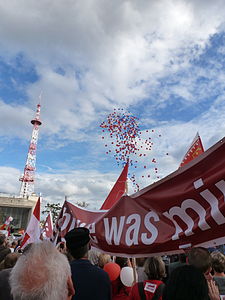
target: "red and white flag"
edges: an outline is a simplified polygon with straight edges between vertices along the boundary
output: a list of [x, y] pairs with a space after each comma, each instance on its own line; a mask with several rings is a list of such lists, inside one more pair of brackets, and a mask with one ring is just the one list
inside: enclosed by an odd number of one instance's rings
[[42, 232], [42, 236], [47, 239], [50, 239], [53, 235], [53, 228], [52, 215], [50, 211], [46, 219]]
[[4, 223], [0, 228], [0, 230], [3, 230], [7, 228], [5, 227], [8, 227], [13, 220], [13, 217], [9, 216]]
[[38, 242], [40, 239], [40, 197], [39, 197], [34, 210], [32, 214], [28, 225], [26, 230], [25, 235], [21, 244], [21, 248], [24, 248], [27, 244], [35, 242]]
[[100, 209], [102, 210], [106, 210], [111, 208], [126, 192], [127, 184], [126, 186], [127, 182], [128, 166], [129, 165], [128, 162], [127, 162], [119, 177], [109, 194], [105, 201]]
[[204, 150], [201, 139], [199, 135], [199, 133], [197, 133], [190, 147], [184, 157], [179, 167], [181, 167], [188, 163], [197, 157], [204, 152]]

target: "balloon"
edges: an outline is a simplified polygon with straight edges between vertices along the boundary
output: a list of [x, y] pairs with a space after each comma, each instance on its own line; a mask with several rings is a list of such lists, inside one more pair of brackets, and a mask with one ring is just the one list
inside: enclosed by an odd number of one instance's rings
[[115, 280], [119, 277], [121, 268], [120, 267], [118, 264], [111, 262], [106, 264], [105, 263], [103, 270], [108, 273], [110, 280], [110, 281], [114, 281]]
[[[154, 129], [140, 129], [139, 124], [138, 118], [134, 116], [129, 112], [121, 108], [116, 108], [118, 109], [114, 109], [100, 125], [101, 131], [102, 141], [108, 141], [108, 137], [112, 139], [104, 146], [108, 148], [107, 155], [112, 154], [116, 161], [117, 165], [123, 165], [129, 161], [130, 163], [130, 168], [137, 169], [139, 163], [146, 163], [144, 159], [148, 156], [153, 147], [152, 137], [147, 136], [151, 134], [160, 138], [162, 134], [157, 134]], [[158, 160], [157, 157], [153, 159], [149, 157], [149, 161], [156, 164]], [[136, 178], [133, 178], [137, 191], [139, 188], [136, 182]], [[148, 151], [147, 153], [143, 153], [143, 151]], [[141, 176], [139, 177], [143, 178], [146, 176]], [[144, 169], [148, 169], [145, 166]], [[132, 163], [132, 159], [134, 160]]]
[[120, 279], [123, 284], [124, 285], [128, 287], [131, 287], [134, 281], [134, 276], [132, 267], [125, 267], [121, 269], [120, 275]]

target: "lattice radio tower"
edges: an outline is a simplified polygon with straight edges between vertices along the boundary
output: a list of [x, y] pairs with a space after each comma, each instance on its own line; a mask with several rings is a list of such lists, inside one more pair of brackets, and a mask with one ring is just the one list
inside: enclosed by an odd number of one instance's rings
[[28, 152], [26, 163], [23, 174], [19, 180], [21, 181], [20, 197], [24, 198], [29, 196], [30, 195], [34, 192], [34, 178], [35, 174], [36, 156], [37, 143], [38, 139], [39, 127], [42, 123], [40, 120], [40, 109], [41, 105], [39, 104], [38, 103], [35, 119], [31, 120], [31, 124], [33, 124], [33, 127], [31, 139]]

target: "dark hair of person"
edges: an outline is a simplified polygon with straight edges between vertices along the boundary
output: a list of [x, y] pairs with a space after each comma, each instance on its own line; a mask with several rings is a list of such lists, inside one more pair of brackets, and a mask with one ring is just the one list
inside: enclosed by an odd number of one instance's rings
[[7, 255], [6, 256], [4, 260], [4, 269], [12, 268], [16, 263], [18, 259], [20, 256], [20, 254], [18, 253], [10, 253]]
[[0, 245], [3, 245], [4, 241], [5, 241], [6, 237], [4, 234], [0, 234]]
[[204, 273], [208, 271], [211, 268], [212, 264], [212, 260], [209, 252], [206, 248], [200, 247], [196, 247], [191, 249], [188, 255], [188, 263], [191, 265], [193, 265], [202, 272]]
[[89, 248], [89, 244], [87, 244], [83, 246], [78, 248], [73, 248], [69, 249], [68, 247], [69, 252], [72, 256], [75, 259], [79, 259], [85, 257], [85, 256], [88, 252]]
[[205, 278], [202, 272], [193, 265], [185, 265], [175, 269], [171, 274], [163, 292], [163, 300], [208, 300], [208, 286]]
[[136, 263], [138, 267], [143, 267], [146, 260], [146, 257], [139, 257], [141, 258], [136, 258]]
[[116, 263], [122, 268], [128, 266], [128, 258], [122, 257], [116, 257], [115, 262]]
[[13, 241], [11, 245], [13, 248], [13, 246], [17, 246], [18, 242], [17, 241]]
[[186, 259], [187, 257], [185, 253], [181, 253], [180, 255], [179, 253], [179, 261], [182, 263], [186, 263]]
[[162, 280], [162, 278], [166, 276], [165, 265], [161, 257], [150, 257], [145, 261], [144, 268], [145, 272], [147, 275], [149, 280]]
[[223, 273], [225, 270], [225, 255], [220, 252], [216, 251], [211, 253], [212, 261], [212, 266], [213, 270], [217, 272], [218, 273]]

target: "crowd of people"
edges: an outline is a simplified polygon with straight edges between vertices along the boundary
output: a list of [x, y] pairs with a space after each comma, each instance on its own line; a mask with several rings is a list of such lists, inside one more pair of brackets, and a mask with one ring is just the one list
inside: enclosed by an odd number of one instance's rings
[[27, 245], [22, 251], [18, 251], [17, 243], [13, 240], [10, 244], [4, 235], [0, 233], [0, 300], [90, 300], [177, 300], [216, 300], [225, 299], [225, 255], [217, 250], [210, 253], [208, 249], [201, 247], [195, 247], [184, 253], [170, 257], [164, 257], [156, 256], [145, 258], [130, 259], [125, 257], [112, 257], [107, 254], [90, 249], [90, 241], [89, 230], [83, 227], [73, 229], [65, 235], [65, 242], [56, 246], [48, 241], [44, 241]]

